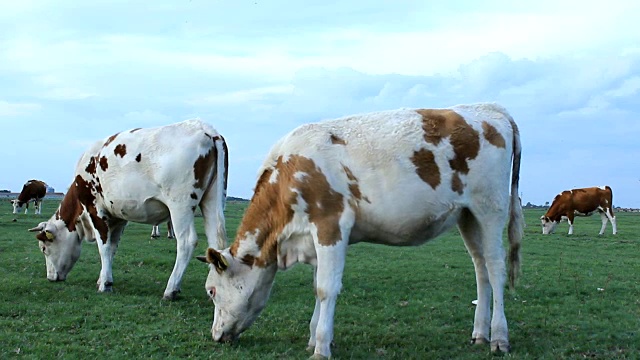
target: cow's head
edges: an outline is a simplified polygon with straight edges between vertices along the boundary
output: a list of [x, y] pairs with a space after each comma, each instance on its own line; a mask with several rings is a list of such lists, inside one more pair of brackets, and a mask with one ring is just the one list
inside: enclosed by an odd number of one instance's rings
[[15, 200], [8, 200], [12, 203], [13, 209], [13, 214], [17, 214], [22, 211], [22, 207], [25, 203], [20, 202], [18, 199], [13, 199]]
[[215, 305], [214, 318], [212, 329], [212, 336], [215, 341], [224, 342], [235, 341], [257, 318], [266, 305], [277, 269], [275, 265], [265, 268], [247, 264], [240, 259], [233, 258], [228, 249], [220, 251], [208, 248], [205, 256], [197, 256], [198, 260], [208, 263], [210, 268], [205, 287], [208, 295]]
[[67, 275], [77, 261], [80, 256], [81, 250], [81, 237], [78, 231], [69, 231], [63, 220], [56, 220], [54, 215], [48, 222], [42, 222], [35, 227], [28, 230], [32, 232], [39, 232], [36, 236], [41, 251], [45, 257], [47, 273], [47, 279], [51, 281], [64, 281]]
[[558, 224], [558, 222], [552, 220], [548, 217], [543, 215], [540, 219], [541, 219], [542, 229], [542, 233], [546, 235], [546, 234], [550, 234], [554, 232], [556, 227]]

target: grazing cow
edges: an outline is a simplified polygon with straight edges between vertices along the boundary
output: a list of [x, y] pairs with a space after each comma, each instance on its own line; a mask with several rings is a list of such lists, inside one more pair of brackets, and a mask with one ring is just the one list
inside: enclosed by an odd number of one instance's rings
[[28, 205], [30, 201], [34, 201], [35, 214], [41, 214], [41, 204], [44, 197], [46, 193], [46, 189], [47, 185], [43, 181], [37, 180], [28, 180], [23, 186], [22, 190], [17, 199], [10, 200], [13, 206], [13, 214], [17, 214], [22, 210], [22, 206], [25, 206], [25, 215], [28, 211]]
[[573, 234], [573, 225], [575, 216], [589, 216], [596, 212], [600, 213], [602, 224], [599, 234], [603, 235], [608, 221], [611, 221], [614, 236], [617, 232], [617, 227], [614, 213], [613, 212], [612, 191], [609, 186], [603, 186], [601, 187], [595, 187], [575, 189], [563, 191], [555, 197], [550, 207], [545, 214], [541, 216], [542, 230], [542, 234], [549, 234], [553, 233], [558, 223], [563, 220], [568, 220], [569, 228], [568, 235]]
[[221, 251], [209, 248], [199, 260], [209, 263], [210, 270], [205, 287], [215, 306], [212, 336], [215, 341], [233, 341], [252, 324], [266, 304], [277, 270], [286, 269], [299, 262], [313, 264], [316, 301], [310, 324], [309, 349], [314, 351], [314, 357], [330, 357], [336, 299], [340, 290], [347, 248], [350, 243], [367, 242], [397, 246], [420, 245], [457, 225], [475, 266], [478, 304], [476, 309], [472, 339], [476, 344], [491, 342], [492, 351], [509, 351], [508, 329], [504, 311], [505, 255], [502, 245], [502, 233], [509, 217], [510, 268], [509, 279], [512, 286], [519, 268], [519, 252], [523, 221], [518, 192], [521, 146], [517, 126], [505, 109], [494, 104], [457, 105], [447, 109], [405, 109], [358, 115], [301, 126], [282, 138], [272, 149], [260, 170], [255, 190], [232, 245]]
[[182, 277], [196, 245], [197, 235], [194, 223], [194, 213], [198, 205], [202, 211], [206, 236], [210, 247], [223, 248], [226, 242], [225, 221], [223, 213], [226, 191], [228, 161], [227, 148], [223, 137], [211, 126], [197, 119], [156, 128], [137, 129], [121, 132], [96, 143], [82, 155], [77, 165], [73, 181], [56, 212], [49, 220], [30, 230], [39, 232], [36, 237], [45, 256], [47, 268], [47, 278], [52, 281], [63, 281], [80, 256], [81, 240], [97, 241], [102, 267], [97, 283], [99, 292], [111, 291], [113, 282], [112, 273], [112, 261], [126, 224], [130, 221], [155, 225], [171, 219], [177, 240], [177, 252], [175, 264], [164, 293], [164, 299], [173, 299], [179, 291]]
[[[152, 240], [160, 237], [160, 234], [159, 225], [154, 225], [152, 229], [151, 236]], [[175, 237], [172, 226], [171, 221], [167, 221], [167, 238], [172, 239]]]

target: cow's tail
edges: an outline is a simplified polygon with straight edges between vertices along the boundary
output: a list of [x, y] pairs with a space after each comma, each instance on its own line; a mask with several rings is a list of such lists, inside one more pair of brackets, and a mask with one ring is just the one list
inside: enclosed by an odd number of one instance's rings
[[508, 229], [509, 251], [508, 262], [509, 260], [509, 285], [512, 290], [515, 286], [515, 282], [520, 272], [520, 255], [521, 241], [523, 237], [523, 227], [524, 221], [521, 202], [519, 195], [519, 178], [521, 158], [521, 146], [519, 130], [514, 120], [509, 117], [513, 132], [513, 143], [512, 166], [511, 178], [510, 199], [510, 205]]
[[216, 163], [217, 163], [215, 181], [216, 200], [216, 218], [218, 242], [218, 249], [222, 249], [225, 248], [227, 243], [226, 226], [224, 211], [226, 202], [228, 175], [228, 166], [229, 162], [228, 157], [228, 148], [225, 139], [221, 134], [214, 140], [218, 155]]

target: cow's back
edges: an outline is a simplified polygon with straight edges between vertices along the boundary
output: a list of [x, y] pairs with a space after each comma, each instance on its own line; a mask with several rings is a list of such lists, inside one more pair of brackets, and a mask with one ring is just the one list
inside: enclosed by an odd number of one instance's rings
[[[208, 154], [213, 155], [209, 158], [215, 161], [215, 146], [211, 139], [219, 135], [213, 127], [199, 120], [189, 120], [158, 128], [136, 129], [125, 131], [95, 143], [83, 156], [77, 164], [76, 174], [90, 174], [100, 182], [96, 185], [101, 196], [99, 200], [108, 211], [115, 211], [114, 215], [125, 217], [127, 208], [139, 207], [141, 202], [146, 202], [151, 212], [156, 205], [159, 214], [168, 211], [164, 205], [169, 199], [188, 198], [198, 182], [198, 171], [199, 162]], [[152, 220], [146, 219], [130, 219], [134, 221], [146, 222]], [[208, 184], [209, 178], [203, 181], [202, 187]]]
[[584, 214], [588, 214], [596, 211], [599, 207], [604, 209], [612, 207], [612, 192], [609, 186], [604, 187], [597, 187], [573, 189], [571, 191], [572, 210]]
[[[437, 110], [403, 109], [358, 115], [301, 126], [290, 133], [274, 146], [261, 171], [274, 166], [280, 157], [298, 155], [311, 159], [326, 177], [332, 189], [346, 196], [355, 207], [357, 218], [351, 241], [359, 241], [362, 237], [374, 242], [414, 244], [436, 236], [454, 224], [463, 208], [471, 207], [482, 208], [506, 214], [509, 207], [509, 179], [512, 150], [513, 129], [510, 116], [501, 107], [490, 104], [476, 104]], [[444, 116], [449, 121], [457, 115], [463, 115], [465, 121], [455, 128], [454, 133], [445, 129], [430, 129], [438, 116]], [[477, 146], [466, 146], [474, 142]]]

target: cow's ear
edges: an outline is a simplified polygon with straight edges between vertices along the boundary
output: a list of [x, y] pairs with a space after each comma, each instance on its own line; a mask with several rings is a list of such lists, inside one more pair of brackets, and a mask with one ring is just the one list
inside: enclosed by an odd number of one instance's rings
[[36, 239], [40, 240], [41, 241], [52, 241], [55, 239], [55, 235], [51, 232], [46, 230], [44, 231], [42, 231], [36, 235]]
[[39, 232], [44, 231], [44, 230], [46, 223], [47, 222], [41, 222], [36, 227], [28, 229], [29, 232]]
[[227, 260], [222, 253], [212, 248], [208, 248], [206, 254], [206, 262], [214, 265], [218, 273], [221, 273], [228, 268], [229, 265]]

